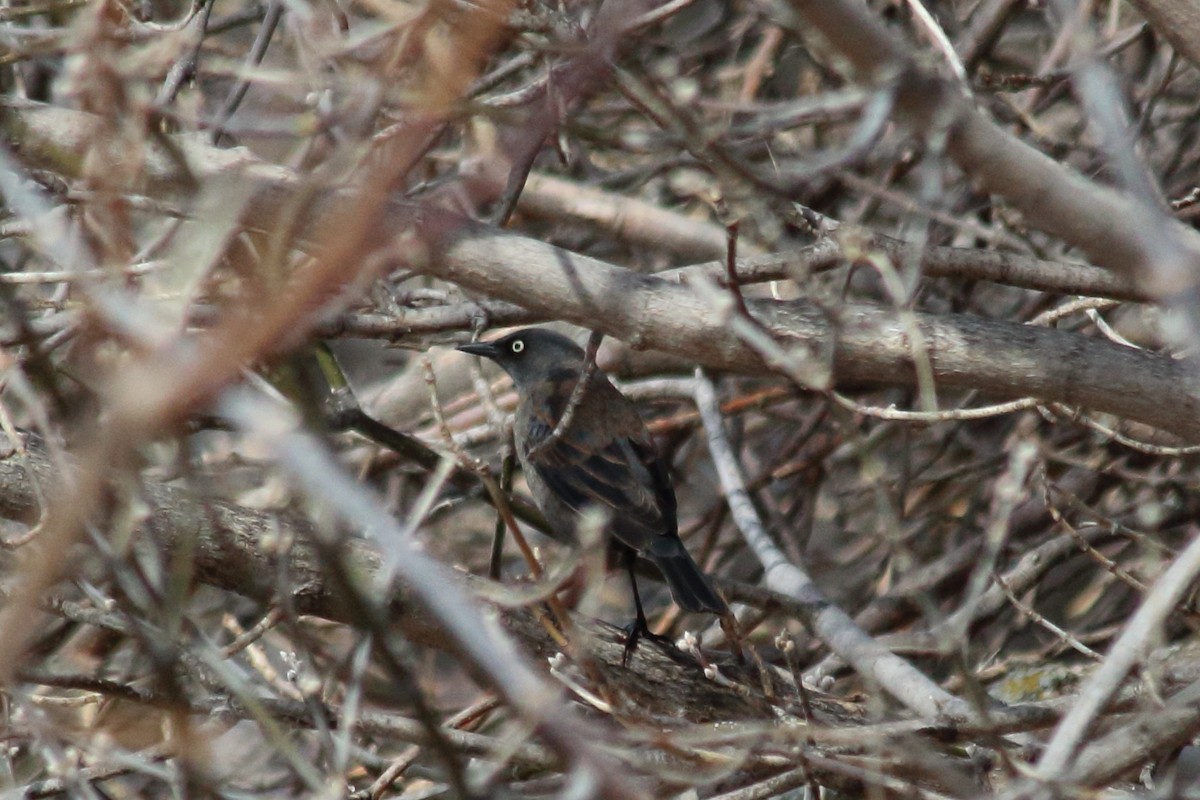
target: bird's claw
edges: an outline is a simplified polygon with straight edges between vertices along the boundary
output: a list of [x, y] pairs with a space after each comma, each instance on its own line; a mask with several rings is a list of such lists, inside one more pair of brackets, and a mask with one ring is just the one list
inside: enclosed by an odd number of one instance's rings
[[655, 634], [648, 627], [644, 621], [636, 619], [623, 628], [625, 641], [621, 667], [625, 668], [632, 653], [636, 650], [638, 645], [643, 638], [655, 642], [664, 647], [669, 647], [672, 643], [669, 638]]

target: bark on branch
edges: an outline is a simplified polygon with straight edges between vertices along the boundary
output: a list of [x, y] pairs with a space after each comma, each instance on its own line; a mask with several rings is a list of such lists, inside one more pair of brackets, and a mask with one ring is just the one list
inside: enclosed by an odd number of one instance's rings
[[[267, 513], [217, 499], [200, 499], [190, 492], [166, 485], [145, 483], [144, 498], [149, 510], [142, 528], [143, 544], [169, 554], [182, 545], [194, 549], [194, 580], [268, 605], [278, 601], [278, 555], [263, 546], [264, 541], [295, 540], [285, 555], [295, 591], [292, 600], [297, 611], [348, 624], [356, 624], [331, 585], [312, 541], [312, 523], [300, 515]], [[706, 677], [702, 668], [688, 657], [671, 658], [650, 645], [638, 648], [627, 669], [622, 669], [623, 633], [607, 623], [576, 616], [574, 620], [606, 683], [632, 708], [651, 716], [682, 722], [769, 718], [771, 705], [758, 688], [757, 678], [722, 685]], [[25, 454], [11, 453], [0, 461], [0, 518], [33, 520], [41, 514], [38, 487], [54, 485], [54, 464], [36, 442], [30, 443]], [[400, 587], [390, 600], [392, 621], [411, 642], [443, 650], [451, 645], [444, 630]], [[528, 650], [544, 659], [560, 651], [530, 610], [519, 608], [499, 610], [505, 628]], [[379, 556], [364, 542], [352, 541], [346, 545], [353, 564], [369, 574], [378, 568]], [[463, 572], [463, 585], [479, 588], [488, 581]], [[736, 667], [724, 664], [721, 671], [737, 677]], [[830, 708], [841, 717], [850, 717], [834, 704]]]
[[[810, 302], [759, 301], [750, 306], [756, 318], [784, 349], [825, 363], [833, 382], [867, 382], [916, 385], [915, 358], [927, 358], [937, 386], [975, 389], [996, 397], [1032, 397], [1113, 414], [1168, 431], [1190, 442], [1200, 441], [1200, 387], [1178, 360], [1071, 333], [964, 315], [914, 315], [924, 348], [914, 349], [911, 333], [895, 310], [859, 304], [827, 312]], [[713, 369], [760, 373], [764, 361], [729, 325], [729, 314], [707, 293], [687, 284], [691, 272], [681, 270], [668, 279], [638, 274], [611, 264], [464, 219], [456, 214], [416, 204], [390, 203], [367, 244], [405, 266], [521, 307], [537, 317], [567, 320], [642, 347], [666, 351]], [[303, 188], [295, 175], [280, 167], [265, 165], [237, 150], [222, 150], [180, 141], [192, 171], [209, 176], [224, 175], [259, 187], [244, 207], [244, 224], [266, 231], [280, 223], [280, 209], [294, 209]], [[25, 104], [8, 107], [7, 133], [30, 165], [69, 173], [91, 137], [94, 120], [85, 114]], [[324, 239], [323, 220], [338, 219], [350, 196], [328, 189], [317, 193], [294, 223], [312, 248]], [[145, 156], [142, 191], [179, 202], [183, 185], [176, 160], [153, 150]], [[1129, 209], [1115, 206], [1092, 210], [1104, 217]], [[1064, 229], [1063, 235], [1086, 235]]]

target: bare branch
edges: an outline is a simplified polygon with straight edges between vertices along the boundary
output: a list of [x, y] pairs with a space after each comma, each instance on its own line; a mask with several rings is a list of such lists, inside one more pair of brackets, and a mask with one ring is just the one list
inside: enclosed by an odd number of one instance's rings
[[735, 456], [728, 443], [711, 381], [698, 369], [696, 376], [696, 402], [704, 423], [709, 448], [732, 513], [747, 542], [763, 565], [765, 582], [771, 589], [799, 600], [809, 611], [804, 620], [824, 642], [865, 676], [878, 683], [908, 707], [923, 715], [965, 722], [974, 716], [967, 704], [947, 693], [915, 669], [865, 634], [844, 611], [829, 602], [800, 566], [790, 562], [771, 541], [755, 511]]

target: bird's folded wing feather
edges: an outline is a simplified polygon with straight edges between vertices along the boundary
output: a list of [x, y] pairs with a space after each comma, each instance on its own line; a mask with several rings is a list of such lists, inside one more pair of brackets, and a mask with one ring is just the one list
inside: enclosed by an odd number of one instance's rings
[[[639, 550], [647, 546], [653, 537], [674, 532], [675, 499], [663, 467], [649, 443], [625, 436], [612, 437], [604, 441], [568, 430], [563, 436], [538, 450], [531, 463], [547, 486], [577, 513], [596, 506], [612, 515], [612, 533], [628, 546]], [[546, 420], [535, 420], [529, 439], [532, 450], [552, 432], [553, 426]]]

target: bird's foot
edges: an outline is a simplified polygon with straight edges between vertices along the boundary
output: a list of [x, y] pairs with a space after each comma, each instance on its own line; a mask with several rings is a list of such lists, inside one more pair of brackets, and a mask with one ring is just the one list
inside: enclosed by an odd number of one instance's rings
[[673, 648], [673, 643], [670, 638], [654, 634], [649, 628], [644, 620], [636, 619], [623, 628], [625, 640], [622, 662], [622, 668], [626, 667], [631, 654], [636, 650], [638, 645], [642, 639], [650, 640], [669, 650]]

